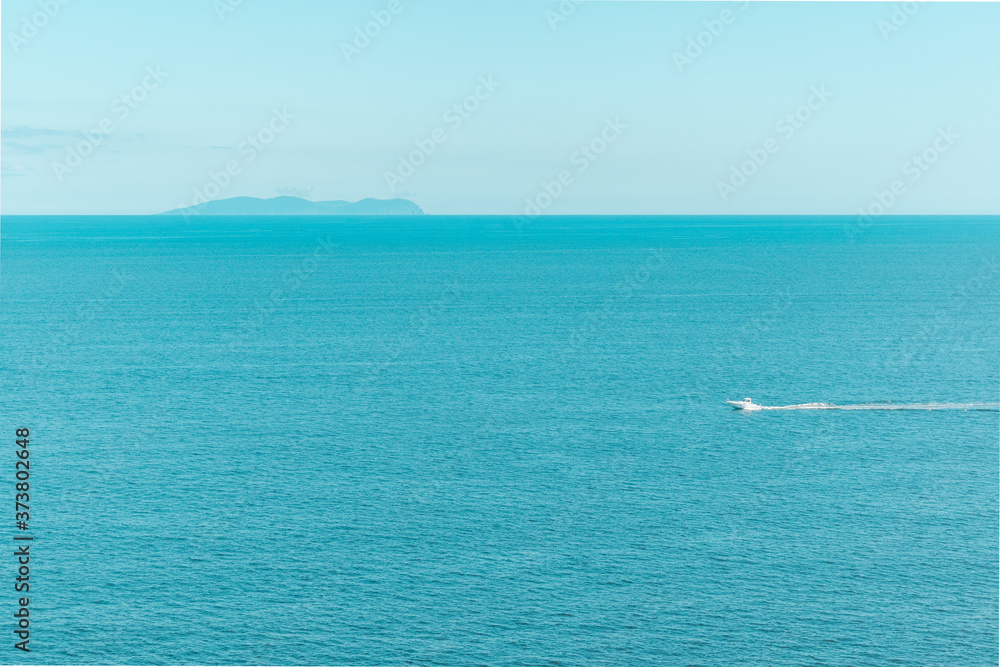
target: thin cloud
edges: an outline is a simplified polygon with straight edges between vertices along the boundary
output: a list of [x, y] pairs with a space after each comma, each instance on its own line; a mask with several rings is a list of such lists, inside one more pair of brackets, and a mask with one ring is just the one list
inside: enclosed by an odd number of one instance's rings
[[57, 138], [74, 139], [80, 137], [81, 133], [78, 131], [53, 128], [38, 128], [27, 126], [15, 126], [8, 128], [0, 129], [0, 137], [6, 140], [10, 139], [21, 140], [47, 138]]
[[9, 164], [5, 163], [0, 166], [0, 176], [7, 177], [22, 176], [33, 170], [22, 163]]
[[2, 143], [3, 149], [18, 153], [29, 154], [38, 154], [55, 150], [60, 150], [65, 148], [65, 144], [54, 144], [48, 143], [32, 144], [28, 144], [12, 141], [4, 141]]

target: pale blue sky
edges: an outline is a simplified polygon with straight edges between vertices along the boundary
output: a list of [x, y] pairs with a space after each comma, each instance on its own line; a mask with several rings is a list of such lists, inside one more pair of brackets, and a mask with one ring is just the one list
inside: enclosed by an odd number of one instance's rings
[[[991, 3], [922, 3], [895, 31], [885, 32], [899, 3], [789, 3], [586, 2], [553, 30], [546, 15], [560, 4], [535, 0], [398, 0], [402, 10], [348, 63], [340, 46], [392, 1], [245, 0], [220, 19], [216, 6], [228, 0], [148, 0], [137, 4], [102, 0], [6, 0], [2, 5], [2, 211], [6, 214], [143, 214], [185, 206], [229, 163], [237, 165], [225, 186], [209, 194], [221, 197], [307, 193], [311, 199], [410, 198], [430, 213], [518, 214], [566, 169], [572, 178], [545, 211], [557, 214], [852, 214], [897, 179], [906, 183], [890, 210], [891, 214], [1000, 213], [1000, 50], [997, 46], [1000, 5]], [[385, 175], [439, 127], [446, 139], [393, 191]], [[718, 184], [771, 138], [777, 148], [744, 184], [722, 197]], [[731, 22], [680, 72], [674, 56], [726, 10]], [[906, 173], [907, 161], [949, 128], [956, 136], [915, 181]], [[54, 165], [106, 118], [114, 127], [71, 171]], [[476, 91], [481, 76], [499, 83], [458, 126], [444, 112]], [[791, 137], [775, 125], [806, 102], [813, 87], [830, 91]], [[600, 136], [609, 118], [626, 126], [582, 172], [579, 147]], [[280, 129], [261, 151], [240, 144], [269, 125]], [[24, 29], [41, 4], [52, 3], [40, 29]], [[148, 85], [130, 109], [117, 99], [143, 84]], [[274, 120], [274, 109], [286, 109], [295, 119]], [[147, 67], [167, 74], [160, 82], [147, 75]]]

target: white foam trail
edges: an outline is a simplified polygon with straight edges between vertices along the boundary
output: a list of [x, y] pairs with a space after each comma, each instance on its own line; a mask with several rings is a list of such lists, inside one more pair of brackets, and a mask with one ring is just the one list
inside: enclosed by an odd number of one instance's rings
[[1000, 411], [1000, 403], [912, 403], [908, 404], [884, 403], [874, 403], [847, 405], [839, 405], [828, 403], [807, 403], [797, 405], [775, 406], [754, 405], [748, 409], [771, 410], [920, 410], [925, 411], [950, 410]]

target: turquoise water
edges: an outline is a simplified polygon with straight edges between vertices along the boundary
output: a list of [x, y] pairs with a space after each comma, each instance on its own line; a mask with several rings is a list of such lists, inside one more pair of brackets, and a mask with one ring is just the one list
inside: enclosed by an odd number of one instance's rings
[[[634, 665], [995, 665], [998, 660], [998, 442], [1000, 387], [1000, 219], [887, 218], [852, 232], [853, 219], [541, 218], [518, 232], [507, 218], [332, 220], [113, 218], [4, 218], [2, 224], [1, 408], [11, 468], [15, 426], [32, 429], [32, 653], [0, 647], [0, 662], [33, 664]], [[851, 409], [732, 411], [723, 401], [745, 397], [771, 407], [824, 403]], [[5, 586], [0, 604], [12, 613], [16, 595]]]

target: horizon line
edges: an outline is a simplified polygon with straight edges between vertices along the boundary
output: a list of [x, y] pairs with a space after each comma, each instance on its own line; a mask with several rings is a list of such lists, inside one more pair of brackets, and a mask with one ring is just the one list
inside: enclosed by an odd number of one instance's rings
[[[91, 213], [48, 213], [40, 214], [6, 213], [0, 212], [0, 219], [5, 218], [117, 217], [182, 218], [188, 219], [225, 218], [427, 218], [470, 217], [493, 218], [602, 218], [613, 217], [646, 218], [682, 217], [687, 218], [777, 218], [781, 217], [836, 218], [846, 218], [863, 217], [858, 213], [746, 213], [709, 214], [705, 213], [653, 213], [545, 214], [526, 216], [522, 214], [472, 213], [464, 213], [382, 214], [223, 214], [219, 215], [203, 214], [192, 215], [159, 213], [113, 214]], [[866, 216], [878, 219], [926, 217], [971, 218], [1000, 218], [1000, 212], [995, 213], [945, 213], [889, 214]]]

